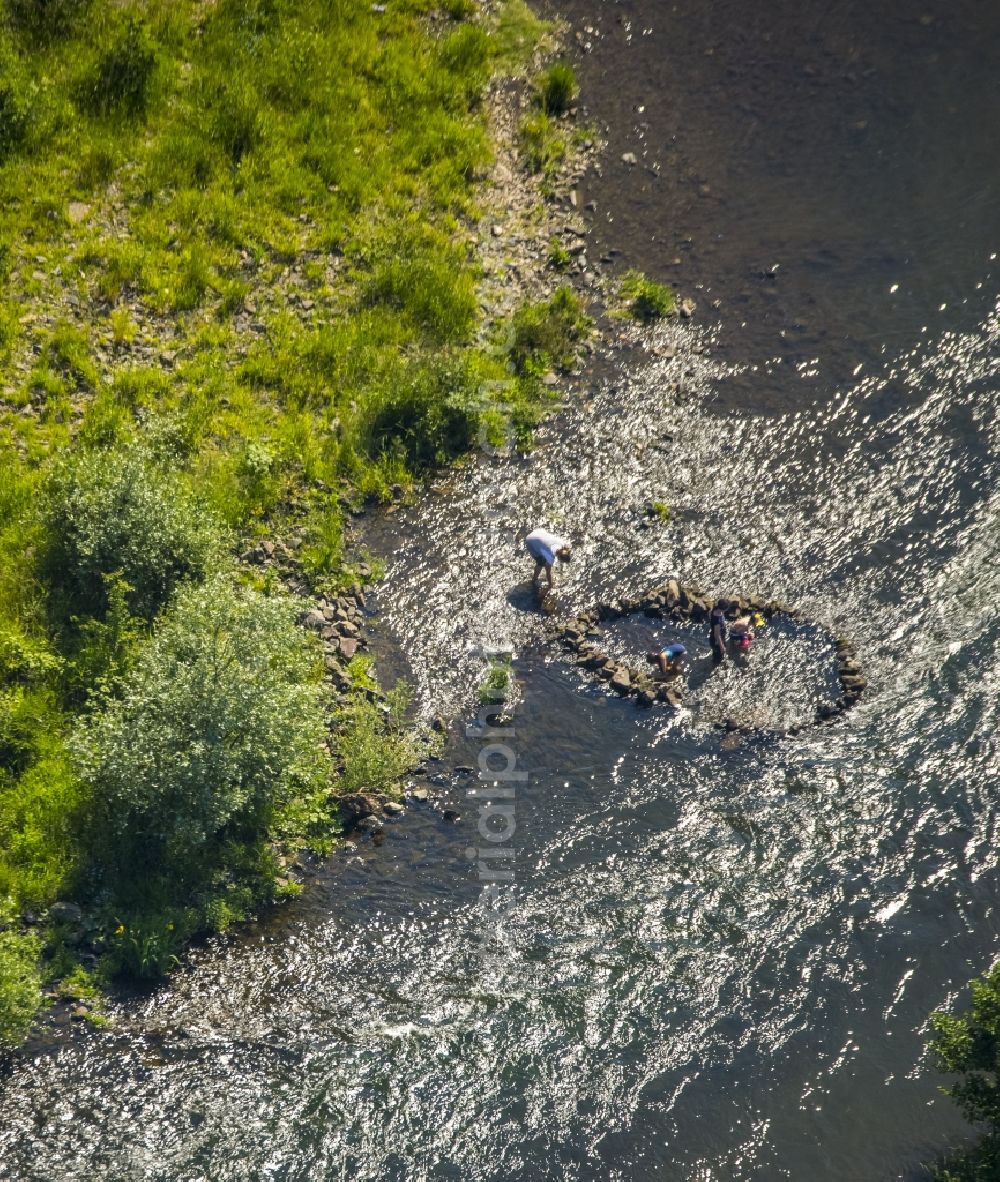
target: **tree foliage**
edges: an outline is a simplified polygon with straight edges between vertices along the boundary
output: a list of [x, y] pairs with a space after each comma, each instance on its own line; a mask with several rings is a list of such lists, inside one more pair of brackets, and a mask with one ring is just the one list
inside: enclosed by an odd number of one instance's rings
[[206, 859], [206, 847], [227, 836], [249, 841], [264, 834], [273, 812], [298, 794], [308, 793], [329, 782], [329, 761], [324, 750], [324, 694], [307, 636], [296, 624], [297, 601], [236, 587], [222, 574], [201, 585], [185, 585], [122, 683], [119, 693], [79, 725], [72, 743], [82, 777], [95, 796], [95, 811], [111, 845], [111, 868], [130, 874], [140, 865], [154, 871], [167, 865], [181, 883]]
[[971, 982], [971, 1006], [966, 1014], [938, 1012], [932, 1015], [931, 1022], [936, 1035], [929, 1045], [940, 1069], [960, 1076], [959, 1080], [946, 1090], [969, 1120], [986, 1126], [986, 1135], [971, 1151], [948, 1161], [935, 1173], [939, 1182], [1000, 1182], [1000, 962], [982, 977]]
[[0, 1043], [17, 1041], [27, 1030], [39, 1002], [40, 974], [37, 963], [38, 943], [33, 937], [21, 935], [12, 930], [0, 930]]
[[218, 562], [223, 547], [219, 524], [186, 490], [180, 478], [143, 446], [133, 445], [123, 449], [85, 452], [64, 464], [54, 477], [48, 515], [51, 539], [46, 565], [50, 583], [62, 595], [66, 612], [102, 617], [108, 607], [107, 578], [118, 573], [128, 586], [131, 612], [149, 620], [166, 604], [178, 583], [187, 578], [204, 576]]

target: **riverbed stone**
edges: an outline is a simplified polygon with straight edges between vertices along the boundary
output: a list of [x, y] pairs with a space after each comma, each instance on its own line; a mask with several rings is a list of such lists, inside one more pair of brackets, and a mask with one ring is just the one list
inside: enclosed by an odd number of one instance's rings
[[615, 671], [610, 682], [612, 689], [621, 694], [629, 694], [632, 690], [632, 683], [629, 670], [625, 668], [620, 668]]
[[374, 796], [364, 793], [350, 793], [339, 798], [338, 803], [340, 814], [346, 821], [355, 821], [377, 814], [380, 810], [379, 801]]
[[55, 901], [49, 908], [49, 918], [51, 922], [75, 925], [82, 922], [83, 916], [81, 908], [76, 904], [65, 901]]

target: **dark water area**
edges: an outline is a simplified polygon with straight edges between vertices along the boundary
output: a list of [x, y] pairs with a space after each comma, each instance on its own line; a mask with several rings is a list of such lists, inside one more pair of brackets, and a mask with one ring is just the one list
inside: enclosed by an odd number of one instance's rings
[[[410, 676], [421, 715], [452, 719], [447, 748], [422, 778], [436, 798], [386, 826], [384, 843], [347, 847], [296, 905], [235, 939], [211, 941], [161, 991], [115, 1007], [115, 1026], [16, 1067], [0, 1094], [0, 1179], [222, 1180], [409, 1179], [875, 1182], [923, 1177], [920, 1163], [969, 1136], [924, 1053], [928, 1012], [952, 1003], [997, 954], [1000, 696], [1000, 329], [995, 272], [997, 7], [986, 4], [737, 4], [715, 0], [696, 6], [573, 3], [566, 11], [593, 49], [580, 62], [584, 104], [609, 128], [603, 173], [587, 181], [600, 246], [698, 296], [696, 321], [629, 330], [590, 365], [530, 456], [489, 458], [448, 475], [371, 535], [389, 566], [375, 605], [382, 670]], [[700, 671], [680, 712], [641, 711], [588, 680], [553, 647], [524, 587], [531, 570], [518, 539], [542, 522], [574, 539], [574, 561], [559, 571], [558, 610], [569, 614], [675, 577], [718, 594], [741, 591], [785, 600], [822, 625], [822, 636], [764, 631], [747, 667]], [[871, 682], [862, 704], [839, 724], [772, 741], [726, 745], [714, 723], [725, 716], [787, 727], [829, 688], [829, 635], [849, 635]], [[473, 729], [486, 649], [513, 650], [512, 724], [500, 729], [513, 795], [499, 796], [475, 774], [489, 742]], [[611, 630], [604, 642], [627, 658], [676, 636], [642, 621]], [[490, 850], [506, 846], [503, 915], [484, 901]], [[650, 523], [644, 505], [653, 498], [671, 506], [670, 521]], [[659, 179], [620, 160], [628, 151], [661, 167]]]
[[[684, 5], [645, 0], [599, 3], [580, 0], [560, 7], [592, 49], [580, 55], [579, 69], [586, 111], [607, 133], [609, 148], [600, 176], [590, 176], [581, 196], [597, 203], [593, 229], [600, 250], [620, 249], [619, 265], [638, 267], [696, 297], [702, 322], [717, 317], [722, 329], [716, 345], [719, 355], [763, 367], [719, 392], [724, 405], [783, 408], [791, 397], [829, 396], [862, 365], [870, 372], [919, 339], [975, 326], [992, 307], [1000, 287], [1000, 171], [994, 139], [1000, 115], [1000, 7], [978, 0], [801, 3], [789, 0], [751, 6], [733, 0]], [[784, 371], [789, 367], [812, 377], [805, 396]]]

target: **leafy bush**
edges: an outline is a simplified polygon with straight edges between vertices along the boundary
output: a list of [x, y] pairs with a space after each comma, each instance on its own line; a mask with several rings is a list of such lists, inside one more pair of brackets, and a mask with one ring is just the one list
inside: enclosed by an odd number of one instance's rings
[[343, 764], [338, 786], [345, 793], [364, 791], [393, 793], [398, 790], [399, 779], [418, 762], [420, 752], [406, 721], [411, 694], [405, 684], [399, 683], [387, 693], [384, 710], [362, 691], [357, 692], [341, 716], [343, 720], [337, 738], [337, 752]]
[[447, 462], [465, 451], [475, 434], [476, 416], [470, 405], [465, 376], [457, 366], [441, 364], [422, 366], [384, 390], [373, 404], [373, 418], [368, 437], [368, 449], [371, 455], [398, 454], [410, 471], [418, 471]]
[[622, 296], [630, 302], [630, 313], [634, 318], [647, 322], [674, 314], [676, 307], [676, 295], [669, 286], [657, 283], [649, 279], [637, 271], [628, 271], [622, 276], [621, 287]]
[[513, 320], [514, 336], [511, 357], [516, 372], [540, 374], [552, 367], [568, 370], [572, 365], [580, 342], [586, 337], [590, 323], [584, 313], [581, 301], [567, 285], [558, 289], [549, 301], [525, 305], [515, 313]]
[[265, 835], [274, 812], [295, 797], [329, 785], [329, 761], [323, 746], [325, 730], [324, 692], [308, 637], [296, 624], [299, 602], [234, 586], [226, 575], [216, 575], [203, 585], [184, 586], [123, 680], [118, 696], [106, 698], [100, 710], [79, 725], [71, 743], [83, 781], [90, 786], [107, 850], [104, 875], [119, 880], [165, 873], [182, 901], [182, 889], [210, 871], [223, 841], [236, 839], [249, 844]]
[[130, 116], [138, 116], [144, 113], [150, 101], [159, 60], [159, 52], [147, 26], [135, 16], [129, 16], [121, 26], [113, 27], [81, 85], [80, 96], [82, 105], [92, 113], [104, 115], [117, 111]]
[[54, 477], [47, 517], [51, 536], [44, 564], [52, 585], [63, 598], [63, 612], [102, 617], [108, 605], [106, 578], [118, 572], [128, 585], [129, 608], [136, 614], [151, 620], [183, 579], [202, 577], [221, 560], [223, 540], [219, 525], [184, 488], [177, 476], [155, 460], [144, 446], [134, 445], [123, 450], [86, 452], [66, 462]]
[[568, 110], [577, 94], [577, 82], [574, 70], [567, 64], [554, 64], [541, 78], [538, 85], [539, 103], [543, 111], [550, 115], [561, 116]]
[[959, 1015], [937, 1012], [930, 1017], [935, 1036], [929, 1044], [940, 1070], [960, 1075], [960, 1080], [945, 1090], [956, 1102], [968, 1120], [986, 1126], [986, 1136], [971, 1150], [947, 1161], [933, 1173], [938, 1182], [995, 1182], [1000, 1176], [1000, 962], [982, 977], [971, 982], [971, 1005], [968, 1013]]
[[46, 41], [67, 36], [90, 5], [90, 0], [6, 0], [6, 10], [12, 25], [18, 32], [31, 37], [37, 41]]
[[28, 81], [13, 49], [0, 28], [0, 165], [21, 147], [25, 140], [29, 129], [31, 113], [31, 95]]
[[26, 1033], [40, 1002], [40, 974], [37, 966], [38, 944], [37, 939], [8, 930], [0, 930], [0, 1043], [17, 1043]]

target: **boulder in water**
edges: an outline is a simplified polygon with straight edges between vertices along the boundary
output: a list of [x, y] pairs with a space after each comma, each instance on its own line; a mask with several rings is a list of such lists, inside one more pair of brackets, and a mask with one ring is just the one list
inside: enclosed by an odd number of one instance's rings
[[361, 793], [351, 793], [339, 798], [338, 805], [341, 816], [349, 823], [355, 823], [364, 818], [378, 814], [380, 807], [379, 801], [372, 795]]

